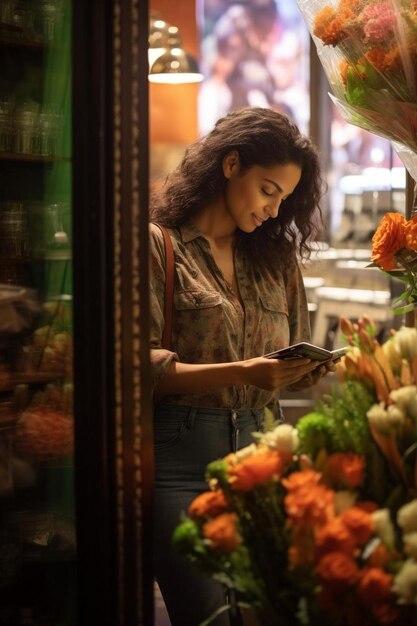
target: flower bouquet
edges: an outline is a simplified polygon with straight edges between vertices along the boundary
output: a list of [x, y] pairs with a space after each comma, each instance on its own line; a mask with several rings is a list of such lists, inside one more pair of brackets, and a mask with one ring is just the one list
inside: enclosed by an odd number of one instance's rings
[[299, 420], [296, 427], [281, 424], [256, 437], [255, 442], [242, 450], [210, 463], [207, 469], [208, 490], [195, 499], [174, 534], [174, 544], [210, 576], [236, 592], [241, 607], [251, 607], [260, 626], [344, 625], [417, 624], [417, 329], [400, 329], [382, 345], [375, 338], [376, 330], [370, 320], [365, 319], [356, 324], [343, 319], [343, 329], [351, 348], [338, 366], [342, 383], [310, 413]]
[[333, 94], [332, 99], [341, 112], [346, 121], [393, 141], [394, 147], [413, 178], [417, 179], [417, 0], [296, 0], [309, 28], [321, 62], [328, 78]]
[[383, 217], [372, 239], [372, 266], [378, 267], [384, 271], [407, 284], [406, 290], [394, 301], [394, 305], [406, 302], [401, 306], [393, 309], [394, 314], [405, 313], [413, 310], [417, 303], [417, 215], [408, 220], [398, 213], [387, 213]]

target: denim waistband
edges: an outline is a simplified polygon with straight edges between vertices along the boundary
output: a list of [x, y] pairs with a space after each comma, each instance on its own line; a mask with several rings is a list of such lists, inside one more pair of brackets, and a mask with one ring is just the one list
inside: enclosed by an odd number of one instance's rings
[[155, 406], [154, 414], [155, 424], [167, 422], [180, 423], [184, 424], [188, 430], [192, 431], [198, 423], [209, 420], [210, 424], [229, 424], [232, 436], [232, 450], [235, 451], [240, 448], [240, 439], [242, 430], [253, 427], [255, 422], [257, 432], [263, 430], [264, 409], [251, 409], [219, 408], [195, 406], [167, 404], [160, 404]]
[[165, 413], [172, 413], [187, 416], [191, 411], [197, 415], [202, 414], [209, 416], [223, 418], [228, 418], [232, 413], [238, 417], [262, 416], [264, 412], [264, 409], [241, 408], [225, 408], [207, 407], [188, 405], [166, 404], [161, 403], [155, 406], [155, 410], [158, 414]]

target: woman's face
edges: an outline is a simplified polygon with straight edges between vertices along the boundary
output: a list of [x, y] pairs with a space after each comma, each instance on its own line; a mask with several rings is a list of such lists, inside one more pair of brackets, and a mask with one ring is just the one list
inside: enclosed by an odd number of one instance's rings
[[263, 224], [267, 219], [277, 217], [279, 212], [280, 204], [293, 192], [301, 177], [301, 169], [299, 165], [292, 163], [275, 165], [270, 167], [258, 166], [253, 166], [242, 173], [237, 152], [233, 152], [225, 157], [223, 164], [224, 175], [228, 180], [224, 194], [225, 208], [237, 227], [244, 232], [252, 232]]

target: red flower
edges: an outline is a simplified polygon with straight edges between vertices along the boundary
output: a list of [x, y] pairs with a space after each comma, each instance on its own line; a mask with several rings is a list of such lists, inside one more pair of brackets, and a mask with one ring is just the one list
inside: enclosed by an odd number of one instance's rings
[[386, 603], [392, 595], [391, 587], [392, 585], [392, 576], [380, 568], [372, 567], [363, 571], [357, 589], [358, 594], [360, 598], [365, 605], [376, 605]]
[[317, 574], [321, 580], [331, 592], [341, 592], [345, 591], [356, 583], [359, 578], [360, 574], [359, 570], [353, 558], [343, 553], [337, 552], [330, 552], [321, 559], [317, 566]]

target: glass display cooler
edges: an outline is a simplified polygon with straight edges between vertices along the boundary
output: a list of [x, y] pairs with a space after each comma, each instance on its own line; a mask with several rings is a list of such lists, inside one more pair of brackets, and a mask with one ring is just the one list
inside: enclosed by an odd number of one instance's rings
[[152, 464], [149, 396], [147, 326], [147, 110], [147, 3], [140, 1], [2, 0], [0, 4], [0, 287], [0, 626], [75, 626], [94, 623], [113, 625], [152, 624], [151, 507]]

